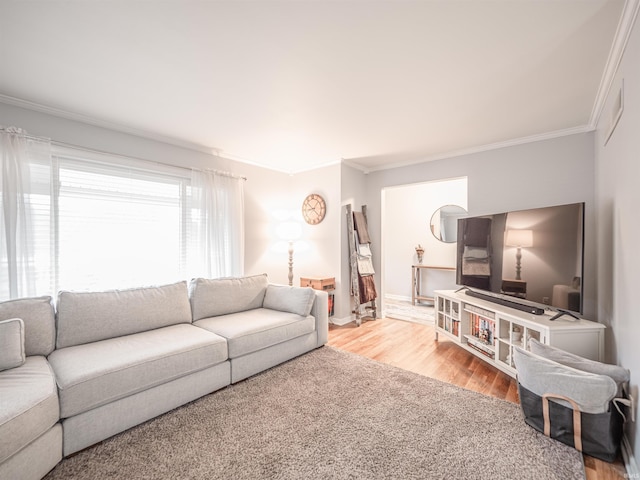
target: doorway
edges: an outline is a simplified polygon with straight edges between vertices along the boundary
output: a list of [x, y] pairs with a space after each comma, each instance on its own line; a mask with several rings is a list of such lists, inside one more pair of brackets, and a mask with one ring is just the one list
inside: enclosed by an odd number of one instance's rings
[[[432, 308], [420, 308], [429, 306], [427, 302], [419, 302], [414, 306], [412, 300], [413, 285], [412, 265], [418, 264], [417, 247], [424, 249], [422, 265], [456, 268], [456, 243], [445, 243], [437, 239], [432, 233], [430, 225], [432, 215], [443, 205], [458, 205], [467, 210], [467, 176], [448, 179], [382, 188], [381, 196], [381, 306], [384, 316], [390, 311], [392, 317], [429, 324], [433, 321]], [[422, 272], [421, 277], [425, 295], [431, 296], [434, 289], [455, 289], [455, 271], [429, 269]]]

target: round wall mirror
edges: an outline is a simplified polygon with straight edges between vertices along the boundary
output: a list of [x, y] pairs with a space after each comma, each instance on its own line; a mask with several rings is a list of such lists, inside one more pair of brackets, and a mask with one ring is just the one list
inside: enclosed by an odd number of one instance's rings
[[457, 220], [467, 215], [467, 211], [463, 207], [456, 205], [446, 205], [437, 209], [433, 214], [430, 221], [430, 229], [435, 238], [444, 243], [455, 243], [457, 240]]

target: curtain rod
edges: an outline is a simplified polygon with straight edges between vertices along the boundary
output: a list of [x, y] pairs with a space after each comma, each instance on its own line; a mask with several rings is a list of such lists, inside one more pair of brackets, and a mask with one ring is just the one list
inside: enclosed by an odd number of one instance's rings
[[2, 131], [9, 134], [14, 135], [32, 140], [42, 141], [46, 141], [51, 142], [51, 139], [46, 137], [40, 137], [28, 134], [23, 129], [16, 127], [5, 127], [0, 125], [0, 131]]
[[16, 131], [12, 131], [12, 127], [8, 127], [0, 126], [0, 130], [10, 134], [33, 140], [42, 141], [48, 141], [52, 144], [61, 147], [75, 149], [91, 153], [114, 156], [125, 159], [130, 159], [163, 166], [192, 171], [208, 172], [217, 175], [229, 177], [244, 180], [248, 179], [244, 176], [238, 175], [230, 172], [207, 168], [201, 169], [190, 167], [185, 167], [143, 158], [126, 155], [118, 154], [111, 152], [86, 147], [64, 142], [56, 141], [46, 137], [40, 137], [28, 134], [22, 129], [15, 127]]

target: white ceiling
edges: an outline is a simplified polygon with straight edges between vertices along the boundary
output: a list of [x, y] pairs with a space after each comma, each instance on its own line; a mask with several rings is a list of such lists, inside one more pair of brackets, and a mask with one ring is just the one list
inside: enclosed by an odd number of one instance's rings
[[5, 98], [23, 100], [66, 113], [213, 149], [220, 155], [291, 173], [345, 160], [369, 170], [436, 158], [521, 139], [551, 136], [593, 128], [607, 62], [625, 4], [624, 0], [556, 0], [322, 1], [300, 0], [278, 1], [0, 1], [0, 92]]

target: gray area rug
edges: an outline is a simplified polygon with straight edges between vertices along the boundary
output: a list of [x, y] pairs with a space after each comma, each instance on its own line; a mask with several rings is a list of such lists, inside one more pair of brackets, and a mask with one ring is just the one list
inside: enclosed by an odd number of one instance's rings
[[578, 452], [537, 432], [525, 424], [519, 406], [329, 347], [323, 347], [237, 384], [197, 400], [63, 460], [46, 479], [369, 479], [584, 479], [583, 459]]

